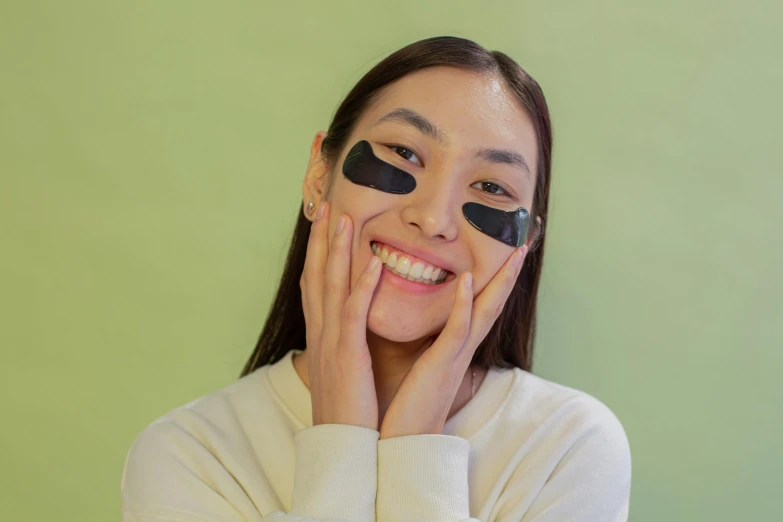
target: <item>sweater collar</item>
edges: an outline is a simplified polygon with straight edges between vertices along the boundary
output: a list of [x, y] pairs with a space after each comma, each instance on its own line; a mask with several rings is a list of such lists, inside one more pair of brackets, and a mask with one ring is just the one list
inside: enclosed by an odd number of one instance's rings
[[[504, 369], [491, 367], [473, 398], [445, 423], [443, 434], [458, 436], [469, 440], [483, 427], [488, 425], [495, 416], [496, 412], [504, 406], [514, 384], [518, 379], [519, 372], [514, 369]], [[298, 375], [293, 364], [293, 355], [304, 353], [299, 349], [292, 349], [278, 361], [267, 366], [267, 373], [270, 384], [280, 403], [288, 409], [289, 414], [300, 429], [312, 426], [312, 405], [310, 391]]]

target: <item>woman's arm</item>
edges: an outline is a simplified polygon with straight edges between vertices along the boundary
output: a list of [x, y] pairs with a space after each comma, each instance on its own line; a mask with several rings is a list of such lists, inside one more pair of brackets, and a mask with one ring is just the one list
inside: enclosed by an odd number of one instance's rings
[[[531, 477], [531, 458], [536, 462], [552, 461], [546, 454], [526, 455], [526, 466], [516, 465], [491, 512], [482, 515], [496, 522], [625, 522], [628, 518], [631, 478], [631, 458], [629, 445], [623, 426], [607, 406], [591, 397], [582, 396], [566, 403], [556, 414], [561, 419], [552, 419], [559, 429], [553, 431], [546, 446], [535, 450], [562, 453], [553, 470], [550, 463], [536, 473], [541, 477]], [[430, 434], [381, 439], [378, 444], [378, 467], [377, 522], [406, 522], [419, 521], [452, 522], [480, 522], [470, 515], [468, 476], [470, 442], [455, 436]], [[500, 475], [509, 462], [496, 463], [497, 472], [487, 473], [494, 478]], [[540, 484], [533, 492], [530, 484]]]
[[374, 522], [377, 487], [377, 444], [380, 434], [377, 430], [352, 425], [334, 424], [323, 424], [307, 428], [296, 433], [296, 451], [295, 482], [292, 497], [290, 513], [320, 519], [334, 518], [342, 520]]
[[377, 451], [378, 431], [351, 425], [327, 424], [310, 427], [295, 433], [296, 461], [290, 512], [276, 511], [262, 514], [223, 463], [206, 447], [175, 423], [169, 421], [152, 424], [135, 441], [128, 455], [122, 479], [123, 517], [124, 522], [227, 522], [231, 521], [332, 522], [374, 522], [377, 485]]
[[378, 475], [377, 522], [412, 522], [416, 521], [459, 522], [476, 521], [469, 514], [468, 468], [469, 442], [464, 438], [440, 434], [420, 434], [383, 439], [378, 442]]

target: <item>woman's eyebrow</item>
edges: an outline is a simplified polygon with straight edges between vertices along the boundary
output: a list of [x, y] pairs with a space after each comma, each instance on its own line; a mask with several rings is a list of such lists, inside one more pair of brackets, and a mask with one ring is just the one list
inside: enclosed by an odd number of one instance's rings
[[[386, 121], [395, 121], [407, 125], [412, 126], [426, 136], [435, 140], [444, 145], [448, 143], [444, 133], [432, 122], [422, 115], [408, 108], [397, 108], [382, 117], [374, 123], [372, 128]], [[527, 182], [531, 181], [531, 170], [523, 155], [517, 152], [503, 149], [487, 148], [482, 148], [475, 153], [477, 158], [493, 163], [506, 164], [516, 167], [525, 172], [527, 176]]]
[[414, 127], [426, 136], [431, 138], [444, 145], [448, 145], [448, 141], [445, 137], [445, 134], [433, 123], [429, 119], [410, 109], [404, 108], [397, 108], [380, 118], [373, 126], [374, 127], [386, 121], [394, 121]]
[[503, 149], [487, 148], [482, 148], [477, 152], [476, 157], [493, 163], [508, 164], [522, 170], [526, 175], [528, 182], [531, 182], [531, 171], [523, 155], [517, 152]]

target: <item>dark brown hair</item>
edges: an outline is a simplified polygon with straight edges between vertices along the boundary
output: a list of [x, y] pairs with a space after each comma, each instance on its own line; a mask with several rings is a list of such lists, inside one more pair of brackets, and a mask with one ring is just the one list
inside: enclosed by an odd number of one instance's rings
[[[552, 133], [547, 104], [539, 84], [521, 67], [503, 52], [487, 50], [473, 41], [456, 37], [442, 36], [421, 40], [398, 50], [384, 59], [363, 76], [338, 107], [322, 144], [321, 153], [331, 173], [353, 129], [365, 110], [377, 100], [387, 86], [410, 73], [434, 66], [449, 66], [480, 73], [493, 74], [502, 78], [531, 118], [537, 135], [538, 155], [535, 190], [530, 217], [530, 234], [535, 238], [525, 259], [522, 270], [501, 314], [477, 349], [472, 362], [484, 367], [519, 368], [532, 372], [536, 317], [537, 292], [542, 269], [552, 154]], [[311, 223], [297, 206], [298, 219], [277, 294], [255, 348], [242, 370], [244, 376], [265, 365], [277, 362], [293, 349], [306, 349], [306, 325], [302, 305], [300, 279], [304, 266]], [[541, 217], [541, 227], [537, 222], [536, 217]]]

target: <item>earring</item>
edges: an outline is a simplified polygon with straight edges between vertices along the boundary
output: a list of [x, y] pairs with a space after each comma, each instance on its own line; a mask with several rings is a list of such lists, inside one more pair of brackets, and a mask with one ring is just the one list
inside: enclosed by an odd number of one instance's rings
[[308, 215], [312, 213], [314, 209], [314, 204], [311, 200], [308, 205], [306, 211], [306, 212]]

